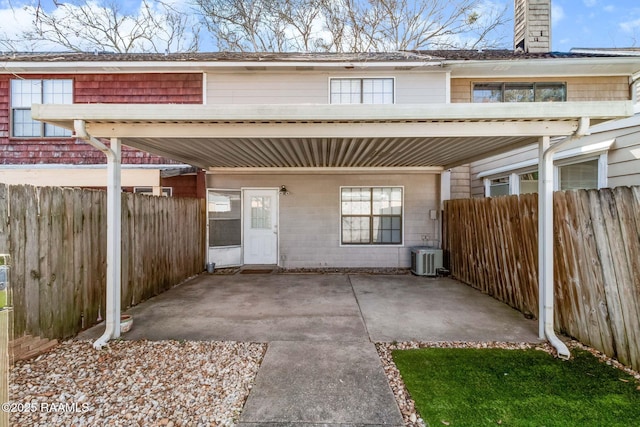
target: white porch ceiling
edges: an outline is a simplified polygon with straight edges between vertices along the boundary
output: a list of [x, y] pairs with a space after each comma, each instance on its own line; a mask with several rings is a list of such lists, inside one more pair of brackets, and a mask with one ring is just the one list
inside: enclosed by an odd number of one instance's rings
[[74, 120], [83, 120], [90, 135], [101, 138], [120, 138], [125, 145], [206, 169], [288, 168], [388, 168], [451, 167], [536, 142], [540, 136], [562, 136], [574, 133], [581, 118], [590, 118], [593, 123], [633, 115], [631, 102], [610, 102], [499, 104], [353, 105], [117, 105], [94, 104], [86, 105], [34, 105], [31, 112], [34, 118], [70, 129], [74, 129]]
[[164, 140], [155, 138], [123, 138], [123, 144], [205, 168], [317, 168], [430, 167], [451, 166], [459, 163], [464, 159], [484, 154], [489, 150], [498, 150], [503, 147], [517, 147], [535, 142], [537, 138], [527, 137], [500, 137], [416, 138], [399, 137], [393, 138], [253, 138], [228, 139], [182, 138], [173, 140], [171, 149], [166, 149]]

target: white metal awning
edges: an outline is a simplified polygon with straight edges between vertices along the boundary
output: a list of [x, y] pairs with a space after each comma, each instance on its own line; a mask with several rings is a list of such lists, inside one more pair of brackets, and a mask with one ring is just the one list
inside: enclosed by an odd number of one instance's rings
[[90, 135], [100, 138], [119, 138], [124, 145], [204, 168], [265, 168], [450, 167], [536, 142], [540, 136], [561, 136], [575, 133], [580, 118], [589, 117], [592, 123], [629, 116], [633, 112], [631, 102], [612, 101], [608, 102], [493, 104], [348, 105], [140, 105], [136, 104], [34, 105], [31, 112], [34, 118], [73, 130], [73, 120], [83, 120]]
[[[119, 337], [120, 311], [120, 148], [122, 144], [208, 169], [218, 168], [235, 169], [328, 168], [450, 167], [539, 141], [539, 217], [540, 337], [549, 339], [562, 357], [569, 357], [569, 350], [555, 335], [553, 328], [553, 152], [572, 141], [568, 137], [552, 147], [550, 136], [567, 136], [586, 133], [590, 124], [633, 115], [632, 102], [607, 102], [495, 104], [391, 105], [125, 105], [33, 105], [32, 116], [36, 119], [74, 130], [78, 136], [104, 152], [108, 159], [108, 176], [107, 309], [105, 333], [93, 346], [100, 349], [108, 340]], [[107, 147], [96, 138], [111, 138], [111, 146]]]

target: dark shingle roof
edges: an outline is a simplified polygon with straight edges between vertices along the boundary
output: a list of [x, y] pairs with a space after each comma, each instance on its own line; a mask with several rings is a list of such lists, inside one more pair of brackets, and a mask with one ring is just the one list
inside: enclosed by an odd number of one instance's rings
[[200, 62], [214, 61], [227, 62], [416, 62], [448, 60], [452, 61], [471, 60], [475, 61], [490, 60], [511, 60], [534, 59], [605, 57], [614, 56], [624, 56], [617, 52], [605, 53], [600, 52], [572, 53], [555, 52], [543, 53], [523, 53], [505, 50], [435, 50], [363, 53], [314, 53], [226, 52], [200, 52], [163, 54], [153, 53], [118, 53], [98, 52], [94, 53], [72, 52], [20, 53], [0, 53], [0, 62], [111, 62], [139, 62], [143, 61]]

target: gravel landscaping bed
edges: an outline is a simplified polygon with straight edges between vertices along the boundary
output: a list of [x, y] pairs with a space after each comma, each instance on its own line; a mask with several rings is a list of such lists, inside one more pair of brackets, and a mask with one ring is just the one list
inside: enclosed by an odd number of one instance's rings
[[30, 426], [72, 425], [77, 426], [111, 425], [116, 426], [186, 426], [233, 425], [237, 420], [251, 388], [266, 349], [266, 344], [229, 342], [125, 341], [114, 341], [101, 351], [94, 350], [89, 341], [67, 341], [53, 350], [30, 361], [18, 362], [10, 372], [11, 425]]
[[[392, 355], [392, 350], [401, 350], [423, 348], [495, 348], [516, 350], [537, 349], [551, 354], [555, 354], [553, 347], [547, 343], [539, 343], [535, 344], [527, 343], [483, 342], [398, 342], [394, 343], [376, 343], [376, 347], [382, 362], [384, 370], [401, 412], [406, 426], [425, 427], [425, 423], [418, 414], [415, 407], [415, 403], [408, 392], [399, 372], [393, 360]], [[567, 343], [570, 350], [576, 348], [588, 351], [603, 362], [613, 366], [633, 376], [640, 382], [640, 373], [629, 368], [600, 352], [577, 341], [571, 341]]]

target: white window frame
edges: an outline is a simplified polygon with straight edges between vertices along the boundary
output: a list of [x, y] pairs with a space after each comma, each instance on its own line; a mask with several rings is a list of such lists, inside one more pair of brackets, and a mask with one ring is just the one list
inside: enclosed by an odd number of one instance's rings
[[607, 180], [608, 172], [608, 155], [606, 152], [599, 155], [593, 156], [583, 156], [554, 162], [554, 191], [558, 191], [560, 188], [560, 174], [559, 167], [567, 166], [592, 161], [598, 159], [598, 164], [597, 189], [605, 188], [608, 184]]
[[363, 80], [391, 80], [392, 84], [392, 99], [391, 104], [365, 104], [368, 105], [390, 105], [396, 103], [396, 78], [392, 76], [360, 76], [356, 77], [350, 76], [335, 76], [333, 77], [329, 77], [328, 82], [328, 100], [329, 104], [334, 105], [363, 105], [362, 98], [363, 95], [362, 92], [360, 93], [361, 99], [361, 103], [347, 103], [343, 104], [339, 103], [332, 103], [332, 96], [331, 85], [332, 81], [337, 80], [359, 80], [362, 86]]
[[[608, 186], [608, 155], [606, 151], [596, 155], [589, 155], [573, 157], [554, 161], [554, 191], [559, 191], [560, 182], [559, 179], [559, 168], [565, 166], [586, 162], [598, 159], [598, 175], [597, 179], [598, 185], [598, 189], [604, 188]], [[485, 197], [490, 197], [491, 181], [497, 179], [509, 176], [509, 195], [520, 195], [520, 175], [528, 173], [532, 173], [537, 171], [537, 169], [528, 168], [514, 171], [509, 174], [490, 175], [483, 178], [483, 182], [485, 190], [484, 193]]]
[[[343, 247], [356, 248], [360, 247], [367, 248], [383, 248], [404, 247], [405, 243], [405, 193], [405, 187], [402, 185], [359, 185], [355, 184], [353, 185], [345, 185], [339, 187], [338, 196], [338, 231], [339, 247]], [[401, 204], [401, 243], [343, 243], [342, 234], [342, 190], [345, 188], [367, 188], [371, 189], [378, 188], [400, 188], [402, 193]]]
[[[52, 93], [52, 96], [60, 95], [65, 96], [70, 96], [70, 100], [69, 104], [73, 104], [74, 88], [74, 84], [73, 79], [11, 79], [9, 84], [10, 86], [9, 91], [11, 95], [10, 104], [10, 114], [11, 138], [68, 138], [72, 137], [72, 131], [42, 122], [39, 122], [39, 135], [16, 135], [16, 128], [15, 124], [16, 116], [16, 111], [20, 111], [24, 112], [29, 111], [30, 117], [31, 104], [27, 105], [18, 101], [18, 97], [14, 92], [14, 84], [21, 83], [19, 84], [30, 83], [37, 86], [39, 81], [39, 95], [38, 99], [32, 99], [33, 103], [45, 104], [45, 98], [47, 95], [47, 91], [45, 91], [45, 86], [54, 82], [60, 82], [64, 85], [69, 84], [70, 94], [65, 91], [61, 94]], [[48, 130], [62, 133], [62, 135], [49, 135]], [[38, 92], [31, 92], [35, 95]]]
[[[138, 187], [138, 186], [133, 188], [133, 192], [137, 194], [154, 195], [153, 188], [153, 187], [146, 186]], [[172, 187], [162, 187], [160, 196], [167, 197], [172, 197]]]
[[[207, 205], [207, 221], [206, 219], [207, 237], [206, 244], [208, 250], [215, 249], [242, 248], [244, 228], [243, 220], [243, 212], [244, 206], [242, 206], [243, 193], [243, 189], [232, 189], [208, 188], [206, 193], [207, 197], [206, 201]], [[210, 224], [211, 220], [217, 220], [210, 217], [210, 212], [208, 204], [209, 202], [209, 192], [231, 192], [238, 193], [240, 200], [240, 244], [236, 245], [212, 246], [210, 244], [210, 232], [211, 234]], [[224, 221], [227, 219], [216, 219], [219, 221]]]

